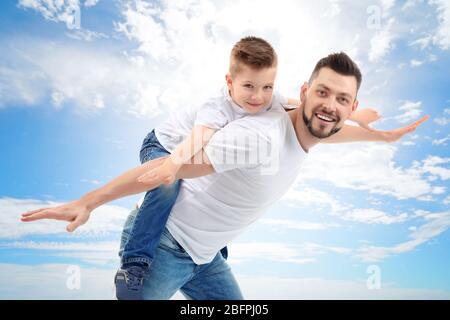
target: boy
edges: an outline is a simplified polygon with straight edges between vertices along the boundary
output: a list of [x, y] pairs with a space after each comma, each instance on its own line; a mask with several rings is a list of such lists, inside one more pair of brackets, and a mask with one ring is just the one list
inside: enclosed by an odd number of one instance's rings
[[[286, 99], [273, 91], [277, 68], [277, 55], [269, 43], [262, 39], [254, 37], [246, 37], [237, 42], [231, 51], [229, 74], [226, 75], [226, 87], [220, 95], [210, 99], [198, 110], [187, 109], [175, 114], [145, 137], [140, 154], [140, 159], [142, 163], [164, 156], [170, 155], [162, 164], [140, 177], [139, 181], [149, 184], [154, 188], [166, 184], [147, 193], [140, 207], [128, 239], [124, 241], [120, 255], [123, 264], [115, 276], [116, 294], [118, 299], [141, 299], [143, 280], [152, 260], [168, 217], [178, 195], [181, 181], [175, 181], [176, 174], [183, 164], [189, 162], [208, 142], [214, 133], [232, 121], [247, 116], [266, 111], [272, 108], [281, 108], [285, 105], [299, 105], [296, 99]], [[352, 120], [365, 127], [379, 117], [371, 108], [354, 114]], [[150, 225], [160, 227], [155, 229], [147, 229]]]

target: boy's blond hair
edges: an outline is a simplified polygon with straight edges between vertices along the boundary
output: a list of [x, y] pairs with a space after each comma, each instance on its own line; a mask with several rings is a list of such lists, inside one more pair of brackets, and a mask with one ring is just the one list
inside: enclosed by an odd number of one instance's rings
[[271, 45], [263, 39], [257, 37], [249, 36], [244, 38], [235, 44], [231, 52], [230, 61], [230, 70], [229, 70], [231, 77], [233, 77], [240, 72], [243, 65], [251, 68], [255, 70], [259, 70], [264, 68], [277, 67], [277, 54]]

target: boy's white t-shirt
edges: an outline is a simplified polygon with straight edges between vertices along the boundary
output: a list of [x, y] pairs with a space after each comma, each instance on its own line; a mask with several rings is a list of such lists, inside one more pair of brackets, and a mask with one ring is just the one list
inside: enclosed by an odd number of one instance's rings
[[[241, 118], [248, 114], [232, 100], [227, 87], [225, 87], [217, 95], [209, 99], [202, 105], [196, 108], [188, 107], [172, 114], [165, 122], [155, 128], [155, 135], [163, 147], [172, 153], [176, 146], [182, 142], [191, 132], [195, 125], [203, 125], [218, 130], [224, 127], [229, 123], [233, 121]], [[271, 102], [262, 112], [275, 108], [283, 108], [287, 103], [287, 99], [275, 91]]]
[[297, 177], [306, 154], [299, 143], [290, 116], [281, 108], [273, 108], [262, 113], [246, 116], [231, 122], [213, 135], [205, 149], [207, 155], [217, 173], [194, 179], [186, 179], [182, 182], [180, 192], [167, 222], [167, 227], [173, 236], [191, 257], [196, 264], [210, 263], [217, 253], [234, 239], [249, 225], [255, 221], [275, 202], [287, 192]]

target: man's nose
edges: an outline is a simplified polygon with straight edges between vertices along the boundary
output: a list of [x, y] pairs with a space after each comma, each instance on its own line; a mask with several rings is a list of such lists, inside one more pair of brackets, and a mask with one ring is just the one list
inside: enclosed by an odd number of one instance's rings
[[327, 100], [324, 105], [325, 109], [326, 109], [330, 112], [335, 112], [337, 107], [336, 103], [337, 105], [336, 97], [332, 96], [330, 96]]

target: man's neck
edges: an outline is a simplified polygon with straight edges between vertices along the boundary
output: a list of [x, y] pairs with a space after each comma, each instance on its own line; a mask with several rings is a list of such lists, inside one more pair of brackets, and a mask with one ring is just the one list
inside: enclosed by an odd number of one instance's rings
[[305, 124], [301, 114], [302, 110], [302, 105], [300, 107], [288, 112], [295, 130], [298, 141], [301, 146], [306, 153], [308, 153], [310, 148], [311, 148], [317, 144], [320, 143], [320, 139], [311, 135], [311, 134]]

